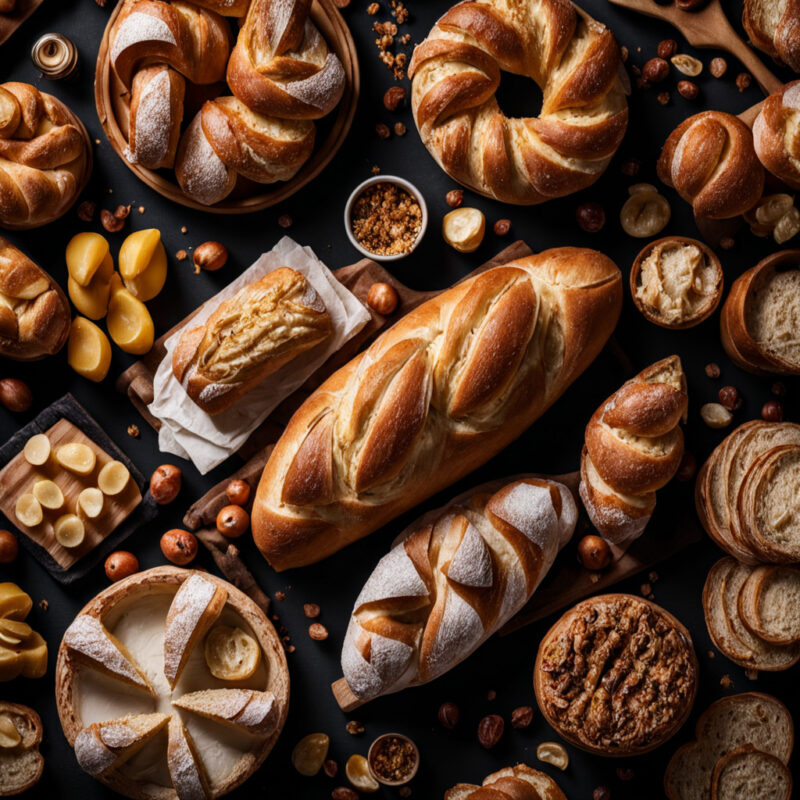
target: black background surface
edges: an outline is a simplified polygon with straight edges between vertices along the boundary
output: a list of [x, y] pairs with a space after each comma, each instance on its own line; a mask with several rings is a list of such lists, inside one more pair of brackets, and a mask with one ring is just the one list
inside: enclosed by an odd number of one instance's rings
[[[666, 108], [658, 104], [655, 91], [633, 91], [628, 135], [603, 179], [582, 194], [537, 207], [510, 207], [466, 193], [465, 203], [483, 209], [490, 225], [501, 216], [512, 220], [512, 235], [501, 241], [489, 232], [479, 252], [462, 256], [445, 246], [439, 231], [447, 191], [455, 187], [421, 145], [408, 109], [387, 113], [380, 98], [394, 80], [377, 58], [372, 22], [389, 18], [386, 1], [378, 18], [366, 15], [367, 0], [357, 0], [344, 12], [358, 46], [363, 90], [351, 133], [335, 159], [317, 180], [279, 207], [248, 216], [218, 216], [174, 206], [136, 180], [111, 149], [98, 122], [93, 101], [94, 59], [109, 13], [88, 0], [49, 0], [0, 49], [0, 80], [27, 80], [70, 104], [96, 139], [94, 175], [84, 196], [111, 210], [123, 202], [147, 208], [143, 216], [134, 210], [123, 231], [110, 237], [114, 257], [126, 233], [144, 227], [159, 226], [171, 261], [166, 288], [149, 306], [159, 335], [218, 290], [283, 236], [277, 217], [288, 213], [295, 221], [288, 233], [335, 269], [359, 259], [343, 232], [342, 209], [350, 190], [377, 166], [410, 179], [425, 192], [431, 216], [428, 234], [414, 256], [391, 266], [398, 278], [417, 289], [444, 288], [518, 236], [536, 250], [563, 244], [600, 248], [618, 262], [626, 282], [631, 263], [644, 242], [628, 238], [619, 225], [618, 212], [633, 181], [656, 181], [655, 160], [667, 133], [687, 115], [708, 108], [739, 112], [762, 99], [757, 85], [740, 94], [733, 83], [741, 68], [731, 56], [726, 76], [716, 81], [707, 70], [713, 51], [698, 52], [707, 68], [697, 80], [701, 95], [692, 103], [676, 95], [677, 72], [662, 87], [674, 96]], [[341, 782], [347, 756], [365, 751], [374, 736], [393, 729], [408, 733], [419, 743], [423, 761], [412, 796], [435, 799], [457, 781], [478, 782], [491, 771], [522, 760], [536, 767], [536, 744], [556, 737], [538, 714], [527, 731], [507, 729], [500, 745], [487, 753], [476, 742], [477, 721], [486, 713], [500, 713], [507, 719], [516, 706], [535, 703], [531, 685], [532, 663], [539, 640], [553, 619], [488, 643], [463, 664], [435, 683], [377, 700], [351, 716], [367, 725], [363, 737], [351, 737], [328, 686], [340, 675], [339, 652], [350, 609], [361, 586], [394, 536], [416, 514], [411, 514], [317, 566], [276, 575], [248, 540], [241, 545], [249, 565], [270, 595], [283, 590], [287, 598], [274, 606], [298, 650], [289, 656], [292, 684], [290, 716], [280, 741], [262, 770], [232, 797], [325, 798]], [[607, 784], [617, 799], [660, 795], [663, 770], [673, 750], [689, 737], [698, 712], [725, 693], [720, 678], [730, 674], [735, 692], [756, 689], [774, 692], [797, 712], [796, 671], [750, 679], [718, 653], [712, 659], [701, 607], [701, 590], [708, 568], [721, 554], [707, 539], [657, 567], [656, 599], [690, 627], [700, 662], [700, 694], [691, 721], [672, 742], [647, 756], [618, 763], [584, 754], [569, 746], [571, 764], [565, 774], [544, 765], [572, 800], [590, 799], [594, 786]], [[79, 769], [59, 727], [53, 695], [53, 664], [62, 632], [82, 605], [108, 584], [101, 567], [65, 591], [25, 553], [12, 566], [0, 566], [0, 580], [14, 580], [49, 607], [46, 612], [35, 606], [29, 620], [50, 644], [50, 666], [46, 678], [0, 684], [0, 698], [30, 703], [44, 717], [45, 774], [30, 796], [101, 797], [111, 794]], [[771, 379], [745, 375], [728, 363], [719, 342], [718, 313], [693, 331], [668, 332], [646, 322], [633, 306], [628, 289], [616, 337], [637, 369], [674, 352], [681, 355], [688, 378], [691, 406], [685, 438], [700, 463], [725, 433], [705, 428], [698, 413], [724, 383], [738, 386], [745, 400], [735, 422], [753, 419], [770, 396]], [[33, 408], [20, 416], [0, 409], [0, 434], [3, 440], [64, 392], [71, 390], [145, 474], [174, 457], [159, 455], [156, 436], [113, 385], [115, 377], [134, 360], [115, 348], [109, 379], [97, 386], [76, 376], [66, 365], [66, 353], [28, 366], [2, 361], [0, 374], [27, 379], [36, 393]], [[482, 469], [425, 506], [441, 505], [449, 496], [488, 479], [525, 471], [560, 472], [576, 469], [585, 424], [594, 409], [626, 377], [609, 357], [601, 357], [532, 429]], [[184, 488], [177, 502], [127, 541], [145, 569], [165, 563], [157, 544], [162, 531], [178, 525], [186, 506], [239, 465], [234, 459], [203, 478], [184, 461]], [[662, 38], [676, 37], [682, 52], [693, 52], [670, 27], [597, 0], [585, 0], [585, 9], [610, 26], [630, 54], [629, 64], [643, 65]], [[6, 234], [66, 287], [64, 248], [74, 232], [101, 228], [78, 221], [74, 210], [47, 228]], [[80, 50], [81, 72], [76, 81], [53, 83], [41, 79], [28, 57], [33, 40], [50, 30], [72, 37]], [[321, 730], [332, 736], [330, 756], [340, 763], [340, 779], [302, 778], [290, 767], [290, 751], [302, 735]], [[229, 266], [217, 274], [194, 275], [190, 261], [176, 262], [174, 253], [217, 238], [230, 250]], [[777, 246], [741, 231], [734, 251], [721, 253], [727, 284]], [[511, 113], [537, 114], [540, 93], [528, 82], [504, 76], [500, 104]], [[408, 29], [417, 44], [450, 3], [413, 1]], [[575, 223], [575, 206], [590, 199], [604, 204], [609, 222], [599, 235], [584, 234]], [[664, 189], [674, 213], [665, 233], [697, 235], [689, 207], [670, 190]], [[322, 644], [308, 639], [302, 603], [318, 602], [331, 637]], [[459, 704], [462, 724], [451, 733], [436, 723], [437, 707], [446, 699]], [[656, 518], [672, 503], [692, 504], [691, 485], [674, 485], [661, 493]], [[404, 121], [409, 134], [384, 141], [375, 136], [375, 123]], [[632, 155], [643, 160], [641, 175], [632, 180], [621, 174], [620, 165]], [[798, 381], [788, 381], [787, 418], [797, 420]], [[708, 380], [702, 367], [712, 360], [722, 365], [722, 379]], [[732, 0], [724, 5], [738, 30], [742, 1]], [[614, 774], [617, 766], [632, 767], [636, 777], [625, 784]], [[647, 576], [638, 576], [618, 587], [636, 593]], [[130, 422], [140, 425], [140, 439], [125, 435]], [[385, 790], [375, 796], [396, 797], [396, 791]], [[646, 535], [670, 535], [653, 527]], [[214, 566], [203, 551], [200, 564]]]

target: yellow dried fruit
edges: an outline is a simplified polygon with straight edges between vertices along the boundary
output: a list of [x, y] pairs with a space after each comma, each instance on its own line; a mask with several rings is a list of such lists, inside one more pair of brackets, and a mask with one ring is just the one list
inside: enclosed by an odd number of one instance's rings
[[545, 742], [538, 745], [536, 753], [538, 759], [563, 771], [566, 770], [569, 764], [569, 757], [567, 751], [561, 744], [554, 742]]
[[353, 786], [361, 792], [370, 793], [378, 791], [380, 787], [378, 783], [370, 772], [367, 759], [363, 756], [358, 754], [354, 754], [347, 760], [345, 772], [347, 778]]
[[296, 770], [302, 775], [309, 777], [316, 775], [321, 768], [327, 756], [330, 740], [326, 734], [318, 733], [312, 733], [302, 738], [293, 749], [291, 757], [292, 763]]

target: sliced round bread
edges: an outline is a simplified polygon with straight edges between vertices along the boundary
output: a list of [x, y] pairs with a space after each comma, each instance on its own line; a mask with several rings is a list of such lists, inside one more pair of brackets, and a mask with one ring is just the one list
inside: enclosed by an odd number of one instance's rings
[[723, 596], [728, 576], [737, 568], [737, 561], [731, 557], [724, 557], [714, 564], [710, 570], [703, 589], [702, 600], [706, 624], [711, 638], [715, 646], [721, 652], [736, 663], [749, 664], [749, 660], [752, 656], [752, 652], [732, 631], [725, 610]]
[[32, 708], [8, 702], [0, 701], [0, 721], [8, 738], [8, 729], [13, 729], [12, 733], [18, 741], [14, 745], [0, 747], [0, 797], [16, 795], [29, 789], [39, 781], [43, 770], [44, 760], [38, 749], [42, 739], [42, 724], [39, 715]]
[[759, 750], [771, 753], [784, 764], [788, 764], [793, 747], [794, 733], [792, 718], [787, 708], [776, 698], [762, 693], [751, 692], [723, 698], [715, 702], [700, 716], [695, 729], [696, 741], [684, 745], [677, 750], [668, 764], [664, 779], [664, 789], [669, 800], [710, 800], [713, 770], [721, 757], [748, 743]]
[[770, 565], [761, 565], [752, 569], [750, 574], [741, 589], [738, 600], [738, 612], [741, 619], [746, 628], [756, 636], [760, 635], [758, 632], [759, 622], [757, 616], [755, 599], [757, 588], [767, 572], [772, 568]]
[[768, 642], [779, 645], [790, 645], [800, 641], [800, 569], [786, 566], [763, 566], [754, 572], [750, 579], [746, 582], [740, 601], [744, 613], [741, 618], [754, 634]]
[[720, 758], [715, 766], [712, 777], [711, 790], [711, 800], [790, 800], [792, 789], [792, 775], [786, 765], [774, 755], [759, 750], [750, 745], [746, 745], [736, 749]]

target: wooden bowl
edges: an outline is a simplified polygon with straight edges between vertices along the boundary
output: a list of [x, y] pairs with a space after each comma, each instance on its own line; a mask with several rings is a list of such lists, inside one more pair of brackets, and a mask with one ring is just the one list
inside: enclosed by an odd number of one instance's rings
[[[310, 14], [311, 18], [343, 65], [346, 83], [343, 95], [335, 112], [316, 123], [318, 127], [329, 128], [326, 138], [316, 146], [311, 157], [291, 180], [274, 184], [258, 184], [240, 177], [232, 194], [213, 206], [201, 204], [183, 193], [171, 169], [151, 170], [129, 162], [123, 153], [126, 147], [130, 94], [111, 68], [108, 54], [110, 32], [122, 6], [120, 1], [109, 18], [98, 52], [95, 75], [95, 101], [99, 119], [111, 145], [124, 164], [145, 183], [167, 199], [193, 209], [221, 214], [245, 214], [265, 209], [284, 201], [316, 177], [332, 160], [348, 134], [355, 112], [360, 90], [360, 74], [355, 45], [348, 27], [332, 0], [314, 0]], [[185, 113], [184, 127], [194, 115]], [[217, 91], [215, 96], [229, 91], [226, 87], [223, 92]], [[197, 87], [200, 93], [206, 87]], [[187, 83], [187, 93], [192, 85]]]
[[[668, 236], [648, 243], [636, 257], [630, 273], [630, 290], [635, 305], [645, 318], [657, 325], [669, 329], [677, 330], [690, 328], [699, 324], [710, 316], [718, 306], [723, 292], [723, 272], [720, 260], [710, 247], [700, 241], [682, 236]], [[713, 290], [693, 313], [673, 322], [669, 322], [659, 315], [658, 310], [646, 304], [637, 295], [643, 263], [655, 248], [670, 243], [697, 247], [703, 254], [707, 263], [712, 269], [715, 275]]]
[[[137, 631], [147, 623], [135, 618], [136, 606], [140, 604], [139, 614], [159, 625], [161, 606], [166, 610], [180, 585], [192, 575], [199, 574], [224, 588], [229, 596], [219, 619], [227, 624], [239, 624], [257, 639], [262, 651], [262, 664], [253, 677], [245, 681], [219, 682], [208, 673], [208, 684], [197, 685], [195, 675], [187, 692], [202, 688], [256, 688], [273, 692], [279, 711], [278, 725], [271, 735], [240, 738], [231, 760], [232, 767], [225, 775], [211, 776], [212, 797], [219, 797], [239, 786], [257, 770], [275, 745], [286, 719], [289, 699], [289, 674], [284, 651], [276, 631], [263, 612], [249, 597], [229, 583], [211, 574], [169, 566], [165, 566], [138, 573], [110, 586], [85, 605], [79, 613], [98, 617], [113, 635], [121, 621], [134, 619]], [[56, 701], [62, 728], [71, 747], [87, 723], [100, 720], [82, 720], [81, 707], [92, 708], [92, 703], [109, 703], [111, 718], [133, 712], [147, 713], [158, 708], [170, 714], [169, 699], [177, 696], [186, 680], [183, 676], [173, 692], [163, 693], [149, 674], [157, 690], [155, 699], [143, 693], [126, 693], [120, 701], [117, 694], [124, 685], [74, 662], [62, 640], [56, 663]], [[137, 780], [133, 767], [127, 773], [124, 766], [98, 779], [115, 791], [137, 800], [177, 800], [177, 795], [171, 786]], [[230, 743], [234, 734], [228, 726], [187, 715], [185, 721], [195, 719], [217, 743]], [[143, 660], [138, 660], [132, 640], [124, 641], [140, 669], [148, 670]], [[127, 703], [132, 707], [126, 712], [118, 706]], [[145, 613], [140, 609], [145, 601], [148, 605]], [[203, 746], [196, 740], [201, 756]]]
[[[663, 744], [678, 731], [689, 717], [697, 693], [699, 667], [688, 629], [676, 618], [658, 605], [642, 598], [620, 593], [594, 596], [583, 601], [568, 611], [556, 622], [542, 639], [539, 646], [534, 668], [534, 688], [539, 708], [545, 719], [561, 737], [571, 744], [586, 752], [607, 757], [629, 757], [650, 752]], [[648, 742], [623, 748], [616, 748], [589, 744], [562, 727], [543, 702], [543, 688], [545, 671], [543, 667], [544, 650], [552, 638], [560, 633], [562, 628], [569, 623], [577, 608], [602, 601], [616, 601], [625, 599], [646, 605], [676, 630], [687, 645], [692, 672], [690, 696], [682, 704], [672, 722], [663, 730], [659, 732]], [[603, 678], [598, 677], [598, 686], [603, 682]], [[610, 675], [607, 667], [604, 678]]]

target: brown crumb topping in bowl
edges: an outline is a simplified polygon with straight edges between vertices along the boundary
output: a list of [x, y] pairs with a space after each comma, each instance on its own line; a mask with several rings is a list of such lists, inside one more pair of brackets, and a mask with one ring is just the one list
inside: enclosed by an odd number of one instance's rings
[[387, 181], [382, 181], [366, 187], [356, 198], [352, 206], [350, 223], [357, 242], [365, 249], [377, 255], [395, 255], [407, 253], [412, 249], [420, 233], [422, 225], [422, 210], [418, 201], [412, 194], [397, 184]]
[[668, 615], [657, 606], [630, 595], [605, 595], [584, 601], [565, 614], [543, 641], [537, 661], [537, 697], [543, 712], [555, 727], [567, 737], [588, 748], [612, 755], [632, 753], [650, 748], [672, 735], [688, 714], [696, 693], [697, 664], [690, 640]]
[[370, 748], [369, 757], [370, 768], [377, 779], [388, 784], [398, 784], [408, 782], [416, 770], [418, 758], [417, 750], [412, 741], [401, 735], [387, 734], [378, 738]]

